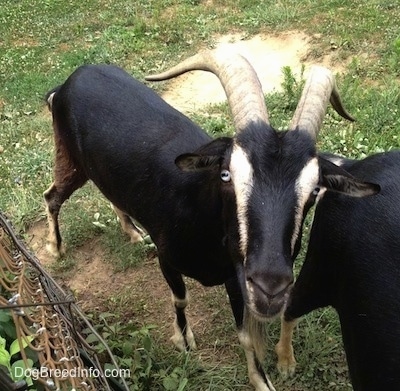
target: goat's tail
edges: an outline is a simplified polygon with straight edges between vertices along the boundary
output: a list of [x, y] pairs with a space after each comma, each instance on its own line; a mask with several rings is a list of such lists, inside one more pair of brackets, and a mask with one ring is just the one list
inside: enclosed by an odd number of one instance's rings
[[44, 98], [44, 99], [46, 102], [51, 113], [52, 109], [52, 104], [54, 96], [58, 91], [60, 89], [61, 85], [54, 88], [48, 92], [46, 94]]

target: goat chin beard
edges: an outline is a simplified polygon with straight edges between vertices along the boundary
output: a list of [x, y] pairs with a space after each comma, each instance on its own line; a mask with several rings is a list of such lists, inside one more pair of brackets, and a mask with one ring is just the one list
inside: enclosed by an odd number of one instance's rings
[[280, 316], [283, 311], [284, 310], [278, 311], [280, 312], [275, 312], [272, 314], [262, 314], [259, 312], [251, 308], [249, 308], [249, 311], [252, 317], [259, 322], [264, 323], [271, 321], [272, 321], [278, 317]]
[[250, 303], [247, 304], [247, 313], [252, 317], [258, 322], [265, 323], [273, 320], [281, 316], [283, 313], [287, 305], [287, 298], [286, 298], [281, 306], [279, 310], [268, 310], [267, 313], [262, 313], [256, 309], [254, 304]]

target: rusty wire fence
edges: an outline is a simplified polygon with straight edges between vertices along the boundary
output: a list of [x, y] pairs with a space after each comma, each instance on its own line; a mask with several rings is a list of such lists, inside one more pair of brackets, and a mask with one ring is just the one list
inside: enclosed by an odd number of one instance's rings
[[[36, 374], [33, 381], [31, 376], [17, 381], [8, 368], [0, 368], [0, 391], [25, 390], [31, 384], [30, 388], [49, 391], [56, 390], [120, 390], [129, 391], [125, 378], [117, 374], [121, 374], [115, 359], [107, 345], [77, 305], [72, 295], [65, 292], [41, 265], [39, 259], [29, 251], [24, 243], [15, 233], [11, 224], [4, 214], [0, 213], [0, 315], [8, 313], [15, 327], [17, 349], [27, 374]], [[96, 336], [108, 355], [108, 360], [113, 366], [112, 376], [107, 375], [95, 349], [87, 343], [81, 332], [88, 329]], [[27, 356], [27, 351], [33, 352], [37, 359], [32, 366], [33, 360]]]

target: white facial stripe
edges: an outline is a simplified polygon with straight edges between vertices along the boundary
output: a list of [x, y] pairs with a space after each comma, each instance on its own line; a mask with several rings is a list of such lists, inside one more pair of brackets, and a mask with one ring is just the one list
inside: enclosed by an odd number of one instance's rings
[[246, 259], [248, 234], [248, 220], [247, 216], [248, 200], [250, 196], [253, 185], [253, 169], [246, 153], [236, 142], [233, 146], [233, 150], [231, 155], [230, 168], [231, 176], [236, 196], [238, 222], [239, 226], [240, 246], [245, 262]]
[[310, 195], [315, 188], [318, 184], [319, 180], [319, 170], [318, 159], [315, 157], [308, 161], [301, 171], [295, 185], [295, 190], [297, 198], [297, 204], [295, 210], [295, 226], [292, 237], [291, 242], [291, 249], [293, 254], [295, 244], [299, 234], [302, 222], [303, 217], [303, 213], [304, 207]]

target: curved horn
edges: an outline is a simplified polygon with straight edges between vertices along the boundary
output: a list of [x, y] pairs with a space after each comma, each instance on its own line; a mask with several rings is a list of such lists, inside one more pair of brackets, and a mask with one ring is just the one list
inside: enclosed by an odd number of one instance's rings
[[307, 131], [315, 141], [323, 122], [327, 106], [329, 100], [336, 112], [343, 117], [351, 121], [355, 120], [345, 109], [341, 101], [333, 73], [328, 69], [318, 66], [313, 66], [305, 85], [295, 112], [289, 127], [290, 130], [300, 130]]
[[236, 132], [238, 133], [247, 127], [250, 122], [262, 121], [269, 125], [268, 115], [261, 84], [254, 69], [246, 59], [237, 53], [232, 52], [232, 47], [224, 47], [226, 48], [203, 51], [189, 58], [172, 68], [162, 73], [145, 77], [149, 81], [157, 81], [166, 80], [192, 70], [202, 70], [211, 72], [218, 77], [225, 91], [232, 114]]

